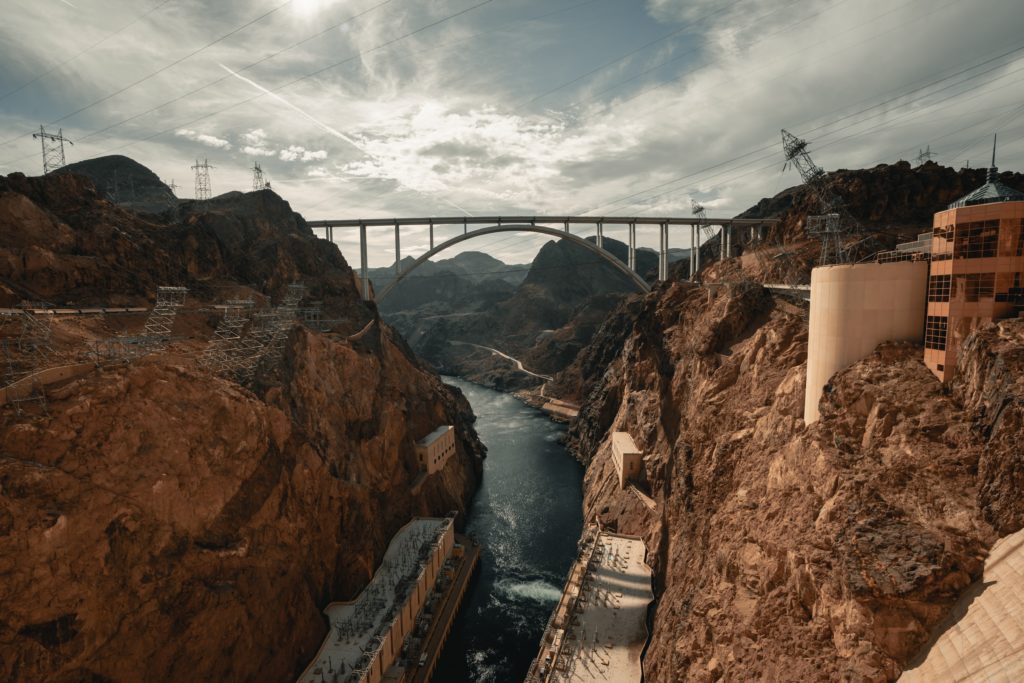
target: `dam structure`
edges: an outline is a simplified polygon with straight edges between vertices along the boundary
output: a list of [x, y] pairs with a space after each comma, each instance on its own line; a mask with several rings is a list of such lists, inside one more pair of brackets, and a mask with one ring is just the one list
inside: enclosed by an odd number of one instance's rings
[[324, 610], [329, 623], [329, 630], [316, 656], [299, 677], [296, 683], [402, 683], [429, 679], [479, 554], [479, 549], [466, 538], [454, 536], [454, 517], [440, 518], [415, 518], [400, 529], [392, 539], [380, 565], [370, 582], [354, 601], [330, 603]]

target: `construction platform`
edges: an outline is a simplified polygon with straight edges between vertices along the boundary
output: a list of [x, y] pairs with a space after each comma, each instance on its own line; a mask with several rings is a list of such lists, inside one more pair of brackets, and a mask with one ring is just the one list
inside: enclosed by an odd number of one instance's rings
[[646, 547], [641, 538], [601, 531], [595, 526], [589, 526], [580, 544], [580, 553], [570, 572], [561, 598], [546, 628], [539, 653], [530, 670], [526, 680], [531, 683], [545, 683], [559, 681], [586, 683], [614, 681], [626, 683], [642, 681], [641, 654], [648, 637], [647, 610], [654, 597], [651, 585], [652, 571], [645, 561]]

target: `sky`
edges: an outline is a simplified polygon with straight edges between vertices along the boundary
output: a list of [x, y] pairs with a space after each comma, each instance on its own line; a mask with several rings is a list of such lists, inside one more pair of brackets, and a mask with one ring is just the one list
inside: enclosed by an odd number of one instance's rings
[[[209, 159], [213, 193], [252, 189], [252, 164], [259, 162], [274, 189], [307, 219], [483, 215], [691, 216], [691, 200], [702, 202], [710, 216], [735, 216], [761, 199], [801, 182], [795, 170], [783, 168], [782, 127], [809, 141], [813, 159], [827, 171], [916, 159], [929, 146], [935, 161], [956, 167], [989, 165], [993, 132], [999, 132], [998, 167], [1020, 171], [1024, 163], [1024, 12], [1018, 0], [226, 0], [213, 3], [190, 0], [0, 0], [0, 173], [41, 174], [41, 153], [32, 131], [64, 132], [68, 162], [116, 153], [130, 156], [177, 186], [178, 197], [193, 197], [195, 160]], [[479, 238], [461, 244], [513, 263], [528, 262], [547, 238], [520, 233]], [[388, 265], [394, 258], [392, 233], [386, 228], [371, 232], [370, 266]], [[419, 254], [427, 248], [426, 230], [403, 232], [402, 256]], [[336, 229], [335, 239], [350, 262], [359, 262], [355, 234]], [[657, 246], [657, 229], [637, 230], [640, 245]], [[670, 237], [672, 247], [688, 247], [688, 231]], [[605, 235], [624, 240], [626, 227], [608, 226]]]

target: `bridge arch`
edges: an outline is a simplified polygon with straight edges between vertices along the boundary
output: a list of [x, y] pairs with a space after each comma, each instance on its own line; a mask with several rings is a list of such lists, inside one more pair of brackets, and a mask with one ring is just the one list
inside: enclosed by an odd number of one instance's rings
[[398, 274], [375, 298], [379, 301], [384, 299], [406, 276], [435, 255], [461, 242], [484, 235], [506, 232], [533, 232], [571, 241], [599, 256], [629, 278], [640, 292], [649, 292], [651, 288], [647, 282], [608, 251], [585, 239], [562, 230], [548, 227], [529, 224], [503, 224], [478, 229], [459, 235], [441, 243], [414, 260], [410, 266]]

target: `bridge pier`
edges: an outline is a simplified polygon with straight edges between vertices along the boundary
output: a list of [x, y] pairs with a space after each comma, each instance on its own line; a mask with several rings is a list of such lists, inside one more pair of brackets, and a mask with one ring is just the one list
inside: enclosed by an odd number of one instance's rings
[[431, 218], [429, 225], [429, 241], [430, 249], [434, 249], [434, 224]]
[[668, 241], [668, 223], [661, 223], [660, 226], [659, 270], [658, 279], [662, 281], [667, 279], [667, 261]]
[[359, 227], [360, 235], [360, 253], [361, 265], [360, 263], [362, 297], [364, 301], [370, 299], [368, 281], [367, 242], [366, 225], [361, 223]]
[[700, 250], [701, 232], [699, 228], [695, 226], [696, 238], [696, 247], [694, 251], [695, 257], [695, 265], [693, 273], [694, 275], [694, 280], [695, 282], [701, 268], [700, 257]]
[[599, 248], [603, 248], [603, 223], [599, 222], [596, 225], [597, 232], [596, 233], [596, 244]]
[[635, 252], [635, 223], [629, 223], [628, 240], [628, 265], [629, 269], [635, 272], [636, 271]]
[[723, 224], [720, 228], [720, 253], [719, 260], [723, 262], [726, 258], [726, 241], [725, 237], [726, 233], [726, 226]]
[[400, 233], [399, 224], [396, 220], [395, 225], [395, 265], [396, 275], [401, 275], [401, 267], [400, 260], [401, 262], [400, 249]]

